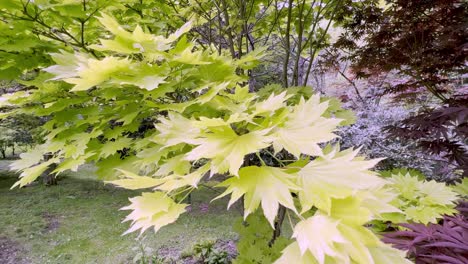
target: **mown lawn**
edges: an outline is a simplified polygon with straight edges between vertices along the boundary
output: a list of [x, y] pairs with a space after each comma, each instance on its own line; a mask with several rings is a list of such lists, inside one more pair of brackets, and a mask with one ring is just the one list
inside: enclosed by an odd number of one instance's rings
[[236, 237], [231, 227], [240, 214], [236, 207], [226, 212], [226, 200], [221, 199], [207, 205], [201, 202], [208, 201], [217, 195], [215, 191], [202, 187], [193, 194], [193, 203], [191, 211], [185, 214], [174, 224], [163, 228], [156, 234], [148, 231], [140, 237], [136, 234], [122, 236], [123, 232], [129, 227], [129, 223], [121, 223], [128, 211], [119, 211], [118, 209], [128, 204], [128, 197], [137, 196], [139, 192], [118, 189], [95, 180], [92, 166], [84, 166], [76, 173], [69, 173], [62, 177], [58, 186], [48, 187], [36, 185], [20, 189], [9, 190], [16, 179], [14, 174], [4, 171], [9, 161], [0, 161], [0, 238], [15, 243], [19, 258], [17, 263], [133, 263], [133, 258], [144, 248], [176, 257], [183, 251], [189, 250], [194, 243], [207, 240], [230, 240]]

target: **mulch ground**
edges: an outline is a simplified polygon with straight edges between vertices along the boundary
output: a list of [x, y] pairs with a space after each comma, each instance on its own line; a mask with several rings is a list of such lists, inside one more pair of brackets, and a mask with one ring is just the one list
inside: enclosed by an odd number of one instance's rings
[[0, 263], [5, 264], [28, 264], [29, 262], [21, 257], [20, 256], [22, 250], [21, 245], [17, 243], [6, 237], [0, 237]]

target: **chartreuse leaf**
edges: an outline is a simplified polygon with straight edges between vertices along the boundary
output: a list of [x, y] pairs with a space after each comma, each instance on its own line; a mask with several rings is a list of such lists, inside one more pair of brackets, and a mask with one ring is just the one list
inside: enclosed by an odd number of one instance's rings
[[317, 215], [301, 221], [295, 226], [293, 236], [296, 240], [300, 250], [301, 256], [307, 251], [311, 253], [317, 261], [321, 264], [325, 262], [325, 257], [326, 255], [335, 257], [341, 259], [346, 260], [346, 255], [341, 255], [335, 247], [335, 244], [349, 243], [341, 234], [337, 227], [339, 222], [328, 217], [327, 216]]
[[17, 160], [10, 164], [10, 168], [11, 170], [15, 170], [17, 171], [26, 169], [30, 167], [39, 163], [43, 158], [44, 149], [45, 145], [38, 145], [30, 151], [29, 152], [21, 153], [20, 155], [20, 159]]
[[88, 58], [84, 55], [78, 53], [74, 56], [66, 54], [67, 55], [52, 54], [53, 58], [59, 56], [68, 56], [71, 60], [65, 64], [52, 66], [44, 70], [55, 75], [55, 79], [63, 79], [65, 82], [76, 85], [70, 91], [83, 91], [88, 90], [94, 86], [99, 85], [110, 79], [115, 75], [123, 72], [127, 72], [130, 70], [131, 62], [128, 58], [106, 57], [101, 60], [92, 58]]
[[262, 114], [266, 113], [270, 115], [274, 114], [275, 111], [286, 106], [285, 101], [292, 96], [288, 95], [287, 96], [286, 90], [278, 95], [276, 95], [272, 93], [266, 100], [256, 103], [255, 108], [254, 114]]
[[382, 245], [378, 247], [369, 247], [369, 250], [374, 260], [374, 264], [392, 264], [396, 263], [407, 264], [411, 264], [413, 263], [409, 260], [405, 258], [405, 252], [398, 250], [387, 245]]
[[88, 158], [94, 155], [96, 153], [91, 152], [87, 152], [86, 154], [78, 156], [77, 158], [70, 158], [66, 159], [62, 162], [60, 164], [53, 172], [54, 173], [59, 174], [65, 171], [70, 170], [75, 172], [77, 171], [79, 166], [85, 164]]
[[209, 87], [203, 94], [198, 97], [197, 97], [196, 101], [200, 103], [200, 104], [204, 104], [210, 101], [221, 91], [227, 88], [230, 83], [228, 82], [222, 82], [224, 83], [216, 84], [211, 84], [207, 87]]
[[122, 159], [119, 154], [115, 153], [117, 154], [112, 155], [107, 158], [101, 160], [97, 163], [97, 167], [96, 174], [100, 180], [111, 180], [118, 179], [119, 173], [116, 173], [116, 169], [118, 169], [135, 173], [139, 173], [142, 168], [139, 164], [135, 164], [140, 160], [135, 156]]
[[[288, 264], [292, 263], [299, 264], [318, 264], [319, 262], [314, 258], [313, 254], [309, 251], [307, 251], [303, 254], [301, 254], [300, 248], [297, 242], [294, 242], [291, 244], [282, 251], [282, 254], [280, 258], [273, 263], [276, 264]], [[329, 261], [331, 260], [327, 257], [325, 257], [328, 262], [325, 263], [335, 263]]]
[[194, 21], [190, 20], [187, 22], [173, 33], [169, 35], [170, 36], [166, 39], [170, 42], [173, 42], [177, 40], [183, 35], [191, 30], [193, 23], [193, 22]]
[[229, 93], [225, 95], [232, 100], [234, 102], [238, 103], [247, 104], [254, 100], [258, 97], [255, 93], [250, 93], [249, 90], [249, 86], [237, 86], [233, 94]]
[[352, 226], [340, 223], [337, 228], [340, 232], [346, 239], [349, 242], [347, 243], [337, 245], [338, 251], [347, 254], [354, 263], [374, 263], [373, 259], [368, 248], [369, 247], [374, 247], [382, 245], [378, 237], [365, 227], [361, 226]]
[[187, 174], [177, 174], [175, 173], [165, 177], [161, 178], [162, 184], [156, 187], [156, 189], [169, 192], [178, 189], [182, 187], [189, 186], [196, 188], [200, 181], [210, 169], [210, 164], [208, 163], [192, 172]]
[[306, 101], [302, 97], [299, 103], [291, 109], [291, 113], [287, 116], [287, 120], [275, 130], [273, 135], [275, 139], [274, 143], [275, 153], [285, 149], [296, 157], [299, 157], [301, 153], [316, 156], [323, 155], [318, 143], [328, 142], [337, 136], [333, 132], [342, 120], [333, 118], [326, 118], [322, 117], [328, 107], [328, 103], [326, 102], [320, 103], [320, 98], [318, 94], [316, 94]]
[[254, 50], [243, 56], [239, 59], [235, 61], [236, 65], [237, 65], [244, 69], [252, 69], [256, 67], [259, 63], [259, 59], [265, 56], [266, 54], [266, 49], [265, 47], [261, 47]]
[[102, 13], [100, 18], [98, 18], [100, 23], [116, 37], [111, 40], [100, 39], [101, 45], [91, 45], [90, 47], [97, 50], [118, 52], [126, 54], [137, 53], [158, 53], [170, 49], [170, 43], [175, 41], [183, 34], [189, 31], [191, 27], [191, 22], [187, 23], [174, 33], [170, 35], [168, 39], [161, 36], [157, 36], [147, 33], [145, 33], [141, 27], [137, 25], [132, 33], [129, 32], [122, 27], [117, 20], [110, 16]]
[[53, 158], [34, 166], [23, 170], [23, 171], [20, 175], [20, 179], [10, 188], [14, 188], [17, 186], [22, 187], [32, 182], [38, 178], [43, 172], [47, 170], [47, 169], [51, 164], [59, 162], [59, 158]]
[[[44, 69], [44, 71], [49, 72], [55, 76], [49, 80], [60, 80], [77, 76], [77, 71], [81, 64], [85, 65], [90, 58], [88, 54], [82, 53], [71, 53], [61, 50], [60, 53], [52, 53], [51, 56], [56, 64]], [[44, 90], [45, 86], [39, 84], [34, 81], [30, 81], [29, 85], [35, 85], [40, 87]]]
[[[419, 180], [417, 176], [412, 176], [409, 172], [405, 174], [393, 174], [388, 179], [390, 183], [386, 186], [399, 195], [392, 202], [393, 205], [403, 211], [406, 221], [420, 222], [424, 224], [430, 223], [434, 223], [445, 214], [449, 215], [455, 213], [455, 202], [458, 198], [457, 193], [444, 184], [433, 181], [429, 181]], [[395, 218], [395, 215], [388, 215], [389, 219]]]
[[125, 176], [125, 179], [122, 179], [110, 181], [107, 182], [120, 187], [132, 190], [150, 188], [154, 187], [158, 185], [162, 184], [163, 181], [160, 179], [144, 176], [142, 176], [135, 174], [135, 173], [123, 170], [117, 170], [120, 172]]
[[363, 225], [372, 219], [372, 215], [369, 209], [362, 206], [360, 199], [352, 196], [342, 199], [332, 199], [331, 208], [329, 215], [336, 219], [340, 219], [342, 223], [351, 225], [355, 226], [359, 226]]
[[461, 182], [456, 184], [457, 185], [451, 186], [451, 187], [453, 191], [457, 193], [461, 196], [463, 197], [467, 197], [468, 195], [468, 176], [467, 178], [463, 178]]
[[194, 126], [192, 122], [188, 119], [177, 113], [169, 112], [168, 114], [168, 118], [160, 118], [159, 123], [155, 124], [155, 127], [159, 133], [154, 136], [153, 141], [166, 147], [173, 146], [182, 143], [186, 143], [191, 144], [195, 143], [195, 138], [199, 137], [201, 131], [198, 127]]
[[203, 52], [201, 51], [192, 51], [192, 47], [188, 47], [172, 59], [172, 61], [178, 62], [180, 63], [194, 65], [198, 65], [211, 64], [212, 62], [204, 60]]
[[164, 162], [158, 169], [155, 173], [155, 175], [160, 176], [164, 176], [168, 175], [172, 173], [180, 175], [183, 175], [189, 172], [192, 166], [192, 165], [189, 161], [185, 160], [185, 156], [186, 155], [182, 154], [170, 158], [164, 161]]
[[356, 121], [356, 116], [353, 111], [349, 110], [342, 110], [335, 113], [334, 116], [339, 119], [342, 119], [342, 122], [339, 124], [343, 126], [350, 125], [354, 124]]
[[253, 166], [244, 167], [239, 170], [239, 177], [231, 177], [219, 185], [228, 188], [220, 195], [216, 199], [223, 197], [231, 193], [231, 198], [228, 205], [228, 208], [235, 202], [244, 195], [244, 219], [256, 210], [261, 203], [264, 214], [273, 228], [274, 226], [274, 221], [280, 204], [294, 211], [296, 211], [290, 191], [295, 191], [299, 189], [294, 183], [296, 175], [286, 173], [282, 168], [263, 166], [261, 167]]
[[204, 158], [211, 159], [211, 174], [218, 173], [224, 173], [228, 171], [233, 175], [238, 175], [238, 171], [242, 164], [245, 155], [252, 153], [269, 146], [272, 140], [270, 136], [265, 136], [270, 130], [263, 130], [250, 132], [239, 136], [230, 126], [223, 127], [211, 128], [214, 130], [204, 134], [194, 141], [195, 148], [187, 153], [186, 159], [193, 161]]
[[285, 249], [282, 256], [274, 264], [299, 263], [333, 264], [350, 263], [382, 264], [393, 263], [412, 263], [404, 258], [404, 253], [396, 249], [393, 249], [385, 245], [379, 240], [377, 236], [363, 226], [346, 224], [337, 219], [319, 214], [301, 221], [295, 226], [293, 236], [296, 240]]
[[114, 141], [109, 141], [107, 142], [102, 146], [100, 156], [104, 158], [105, 158], [112, 155], [116, 153], [116, 151], [121, 150], [125, 148], [128, 148], [132, 141], [132, 139], [130, 138], [122, 137], [124, 138], [119, 138]]
[[156, 233], [160, 228], [177, 220], [177, 219], [185, 210], [187, 204], [178, 204], [165, 194], [161, 192], [147, 192], [138, 197], [130, 198], [131, 204], [128, 206], [121, 208], [121, 210], [132, 210], [132, 212], [125, 218], [123, 222], [132, 221], [131, 226], [124, 234], [127, 234], [139, 230], [141, 235], [146, 230], [152, 226]]
[[348, 149], [340, 152], [336, 146], [331, 152], [319, 157], [312, 161], [299, 171], [299, 185], [303, 188], [299, 193], [303, 213], [314, 206], [326, 212], [330, 212], [332, 198], [345, 198], [360, 190], [365, 190], [379, 188], [385, 185], [388, 182], [377, 176], [377, 174], [369, 170], [375, 166], [379, 159], [369, 160], [357, 156], [359, 150]]
[[373, 219], [384, 219], [384, 214], [395, 213], [401, 213], [402, 211], [396, 207], [390, 204], [397, 196], [391, 189], [385, 188], [377, 188], [369, 190], [357, 192], [354, 197], [360, 200], [361, 206], [367, 209], [371, 214]]

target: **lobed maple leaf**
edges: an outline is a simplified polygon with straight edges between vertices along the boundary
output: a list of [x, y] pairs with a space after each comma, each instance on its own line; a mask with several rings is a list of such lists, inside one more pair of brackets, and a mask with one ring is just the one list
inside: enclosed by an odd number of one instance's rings
[[291, 191], [295, 191], [300, 188], [294, 184], [295, 175], [287, 173], [284, 169], [264, 166], [261, 167], [253, 166], [244, 167], [239, 170], [239, 177], [232, 177], [219, 185], [227, 187], [225, 191], [215, 199], [231, 194], [231, 198], [228, 204], [228, 208], [236, 201], [244, 195], [244, 219], [250, 214], [254, 212], [258, 207], [261, 204], [265, 216], [274, 229], [274, 220], [277, 214], [278, 210], [280, 204], [294, 211], [296, 211], [291, 193]]

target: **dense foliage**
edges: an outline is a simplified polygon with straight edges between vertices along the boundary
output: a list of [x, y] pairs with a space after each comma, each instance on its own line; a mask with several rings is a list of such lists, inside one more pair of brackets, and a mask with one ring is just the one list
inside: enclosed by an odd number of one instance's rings
[[[417, 100], [422, 106], [419, 112], [388, 128], [395, 138], [405, 139], [408, 144], [415, 142], [427, 152], [444, 158], [448, 166], [456, 167], [465, 177], [468, 172], [468, 153], [466, 144], [468, 120], [468, 101], [466, 88], [457, 84], [453, 81], [466, 75], [467, 52], [466, 45], [467, 34], [466, 27], [466, 19], [468, 12], [468, 4], [464, 1], [455, 0], [449, 1], [398, 0], [388, 1], [382, 6], [379, 1], [365, 1], [360, 5], [353, 5], [343, 13], [342, 23], [344, 32], [331, 50], [329, 58], [346, 59], [352, 61], [352, 68], [357, 77], [366, 77], [396, 73], [401, 76], [400, 83], [383, 87], [381, 93], [393, 94], [399, 99]], [[423, 102], [430, 100], [430, 96], [435, 98], [431, 106]], [[343, 57], [339, 55], [343, 49], [348, 55]]]
[[410, 257], [415, 259], [416, 263], [445, 263], [462, 264], [468, 262], [468, 244], [467, 240], [468, 230], [468, 218], [467, 220], [468, 205], [466, 201], [459, 203], [458, 210], [463, 213], [453, 216], [445, 216], [442, 224], [431, 224], [427, 225], [419, 224], [400, 224], [404, 229], [399, 231], [387, 233], [383, 240], [387, 243], [392, 244], [396, 247], [403, 250], [407, 250]]
[[[272, 57], [268, 45], [258, 47], [258, 37], [267, 32], [271, 40], [282, 39], [284, 53], [274, 54], [283, 64], [283, 86], [306, 84], [316, 54], [327, 40], [327, 31], [335, 15], [348, 1], [289, 1], [280, 6], [276, 1], [160, 1], [65, 1], [13, 1], [0, 5], [4, 38], [11, 43], [19, 37], [34, 39], [33, 46], [22, 47], [0, 45], [1, 51], [7, 53], [5, 68], [18, 76], [32, 69], [44, 67], [35, 79], [18, 81], [27, 88], [2, 97], [1, 104], [15, 106], [2, 114], [3, 119], [20, 114], [32, 114], [48, 120], [43, 126], [45, 141], [13, 163], [12, 169], [22, 172], [14, 187], [29, 184], [55, 164], [54, 174], [76, 169], [86, 163], [95, 162], [98, 175], [113, 185], [132, 190], [144, 190], [140, 196], [130, 198], [130, 204], [121, 209], [131, 211], [125, 219], [131, 226], [125, 233], [155, 231], [174, 222], [187, 208], [186, 199], [203, 181], [215, 175], [223, 181], [218, 185], [224, 191], [214, 199], [230, 196], [228, 207], [242, 200], [244, 221], [237, 263], [410, 263], [403, 252], [381, 242], [378, 235], [368, 228], [370, 222], [437, 222], [443, 214], [453, 214], [457, 194], [443, 184], [432, 181], [426, 182], [408, 174], [393, 174], [388, 178], [381, 177], [374, 169], [380, 158], [367, 159], [352, 147], [343, 148], [333, 143], [341, 126], [353, 123], [354, 116], [342, 108], [340, 102], [298, 86], [285, 89], [280, 85], [271, 85], [259, 90], [251, 83], [260, 60]], [[30, 53], [41, 56], [37, 63], [11, 63]], [[286, 218], [293, 231], [291, 240], [279, 237]], [[299, 74], [304, 65], [308, 65], [304, 76]], [[326, 18], [328, 23], [324, 29], [318, 30]], [[255, 246], [247, 249], [246, 244], [254, 241]]]

